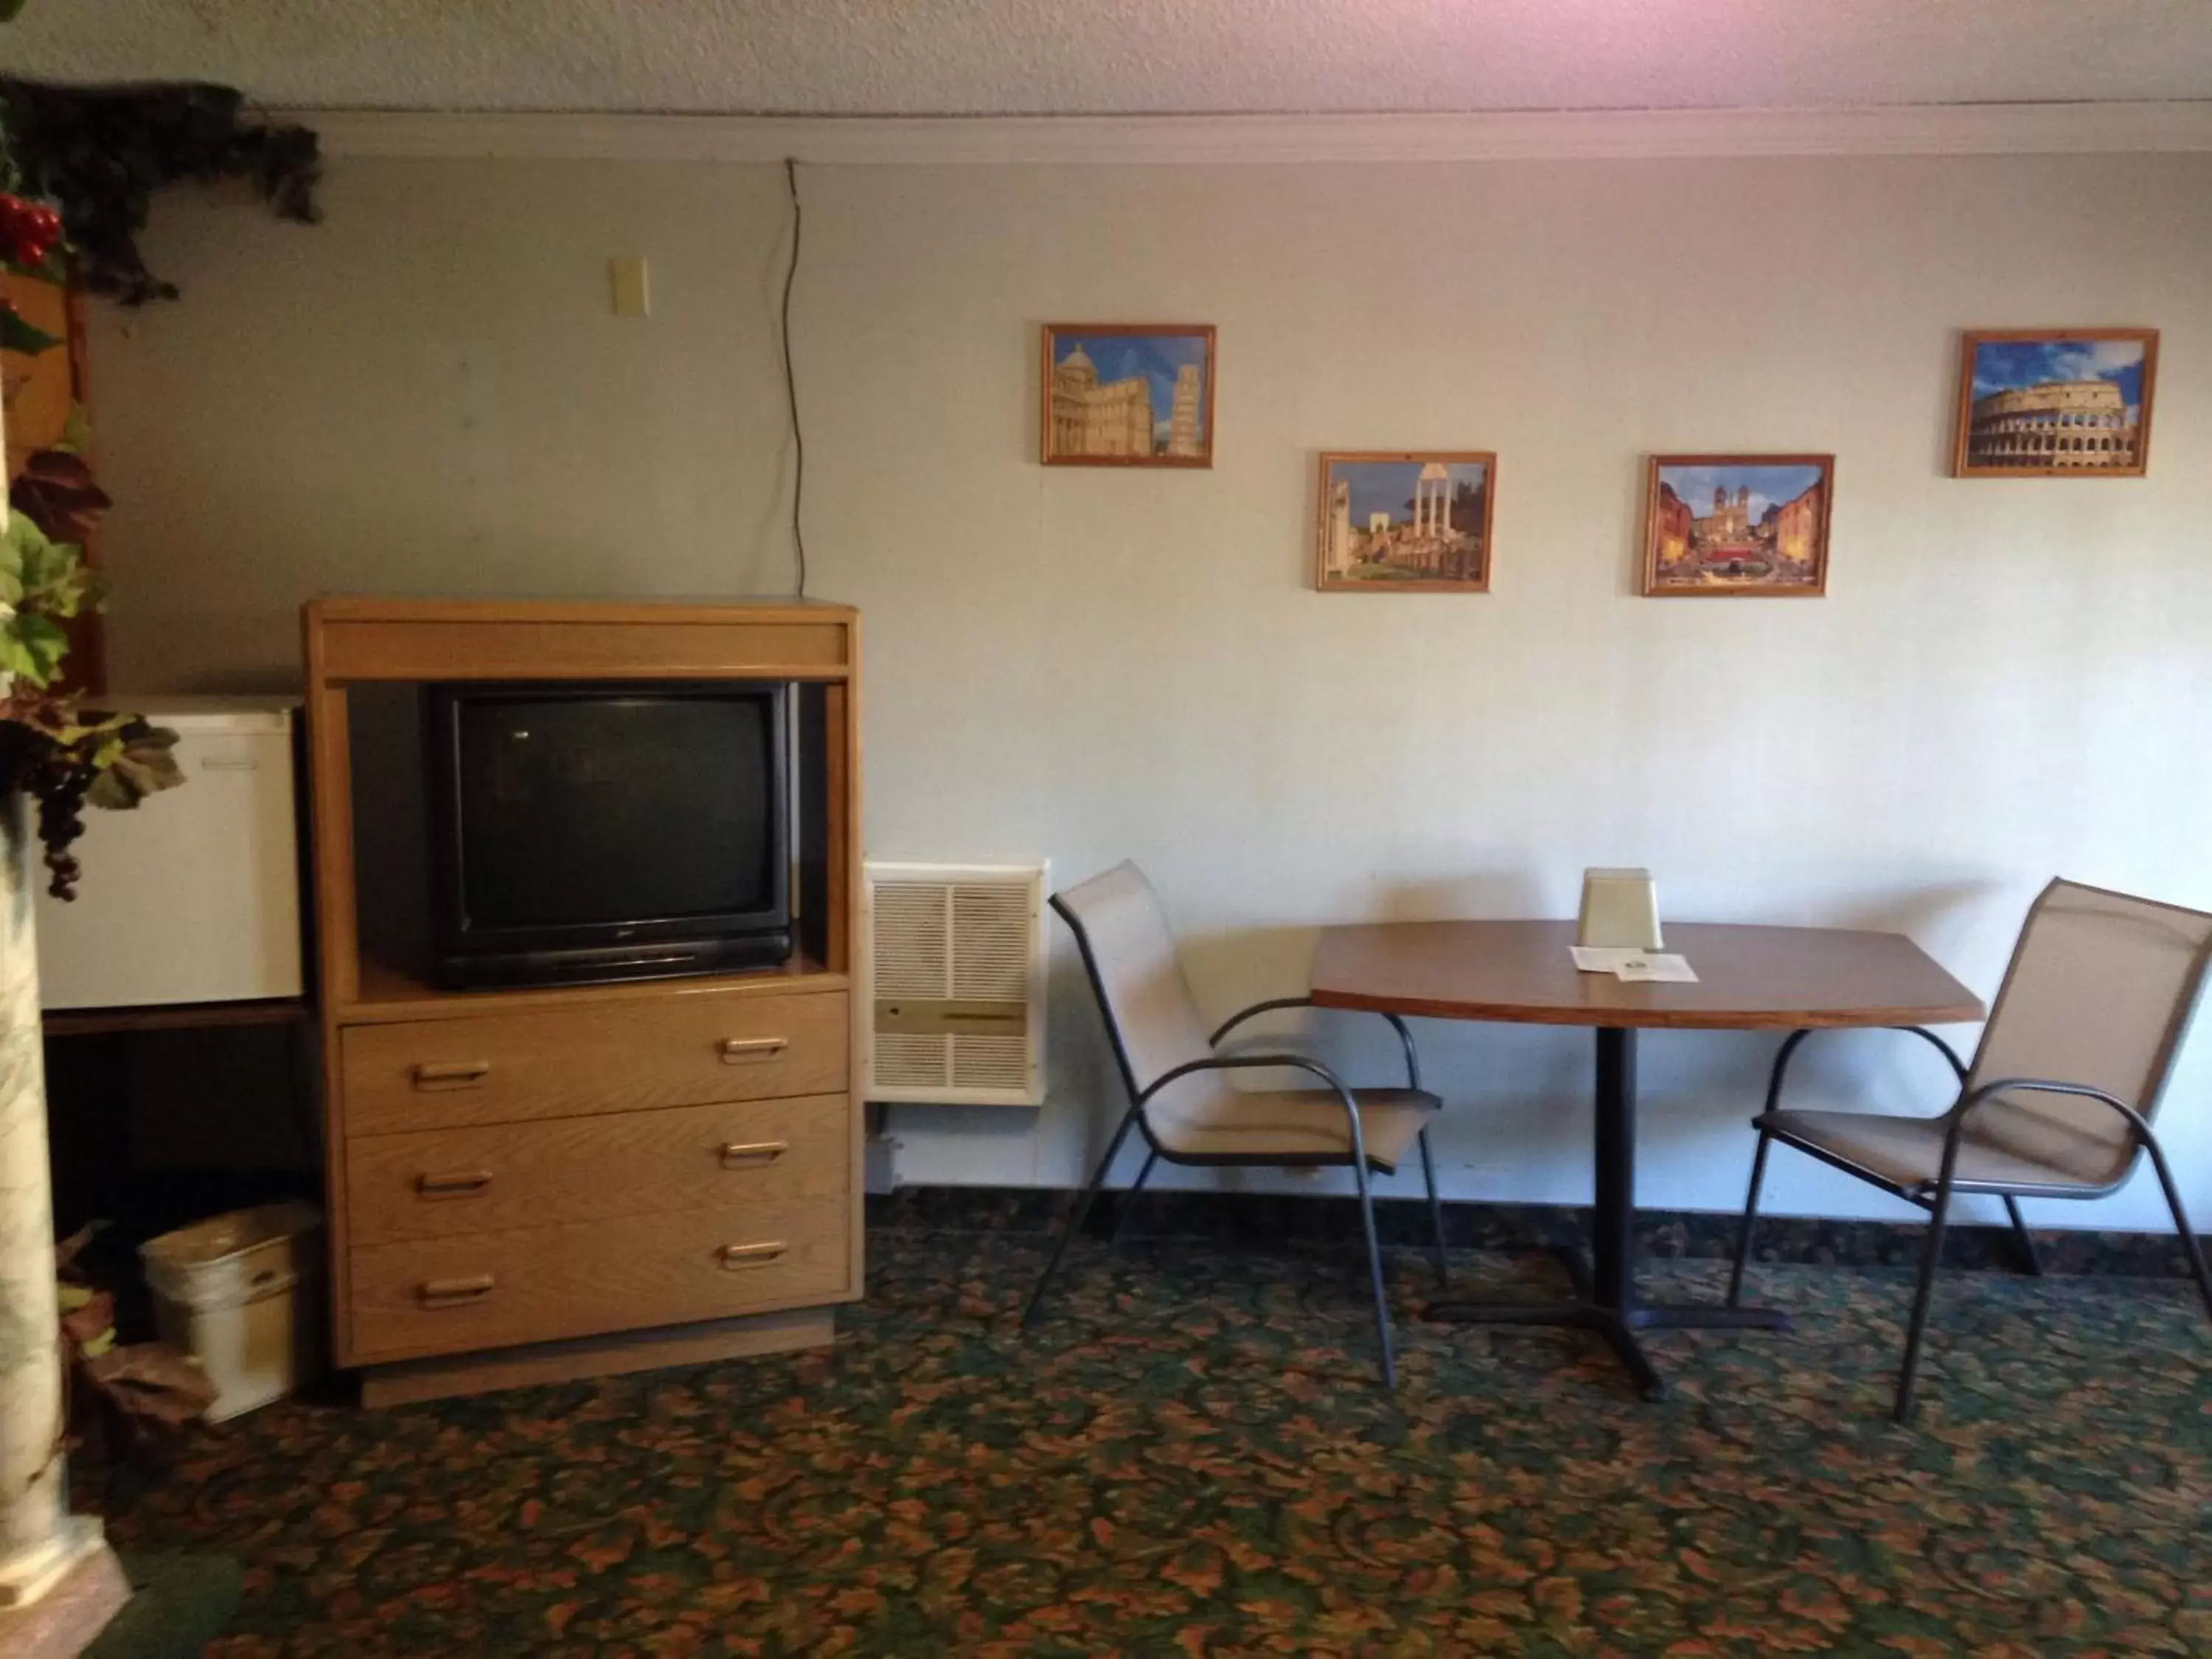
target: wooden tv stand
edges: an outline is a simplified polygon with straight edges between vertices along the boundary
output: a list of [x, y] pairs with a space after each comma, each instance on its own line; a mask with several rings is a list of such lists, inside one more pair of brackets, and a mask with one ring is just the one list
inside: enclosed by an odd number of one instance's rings
[[[856, 1099], [859, 620], [850, 607], [801, 601], [571, 603], [325, 598], [304, 607], [332, 1320], [337, 1363], [360, 1370], [369, 1405], [830, 1343], [836, 1305], [862, 1291], [862, 1115]], [[425, 964], [386, 960], [362, 948], [349, 688], [382, 682], [715, 679], [788, 681], [799, 687], [797, 955], [781, 969], [733, 975], [539, 989], [447, 992], [428, 984]]]

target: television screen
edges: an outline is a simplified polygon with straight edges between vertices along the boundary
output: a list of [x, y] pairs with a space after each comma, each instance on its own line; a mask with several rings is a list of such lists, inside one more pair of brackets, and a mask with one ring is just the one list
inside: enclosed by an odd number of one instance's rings
[[770, 911], [779, 906], [780, 791], [775, 785], [776, 697], [738, 692], [729, 695], [468, 697], [455, 710], [461, 925], [472, 934], [506, 929], [601, 926]]

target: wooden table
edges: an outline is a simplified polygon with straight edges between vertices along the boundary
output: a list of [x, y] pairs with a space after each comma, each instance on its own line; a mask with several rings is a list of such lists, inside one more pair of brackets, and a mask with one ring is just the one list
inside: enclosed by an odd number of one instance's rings
[[1594, 1027], [1595, 1038], [1595, 1192], [1589, 1273], [1578, 1272], [1576, 1299], [1556, 1304], [1444, 1303], [1430, 1306], [1425, 1316], [1444, 1322], [1574, 1327], [1603, 1335], [1649, 1401], [1663, 1398], [1664, 1384], [1636, 1340], [1637, 1330], [1658, 1328], [1787, 1328], [1786, 1317], [1773, 1310], [1638, 1303], [1633, 1277], [1635, 1066], [1637, 1033], [1644, 1028], [1789, 1031], [1810, 1028], [1913, 1026], [1981, 1020], [1984, 1004], [1902, 934], [1835, 929], [1668, 923], [1666, 949], [1684, 955], [1699, 978], [1696, 984], [1622, 982], [1609, 974], [1579, 974], [1569, 953], [1577, 930], [1571, 922], [1469, 921], [1354, 926], [1322, 929], [1313, 961], [1312, 998], [1318, 1006], [1455, 1019]]

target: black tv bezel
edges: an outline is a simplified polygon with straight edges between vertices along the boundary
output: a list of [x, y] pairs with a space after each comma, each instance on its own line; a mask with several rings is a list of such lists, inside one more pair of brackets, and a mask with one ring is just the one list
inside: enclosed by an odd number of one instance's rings
[[[428, 763], [434, 945], [442, 961], [491, 957], [544, 957], [549, 971], [565, 956], [670, 943], [706, 944], [785, 934], [791, 929], [792, 798], [788, 725], [793, 686], [783, 680], [627, 680], [472, 681], [425, 685], [424, 751]], [[620, 921], [487, 927], [471, 925], [465, 911], [465, 858], [461, 805], [460, 727], [462, 711], [471, 705], [523, 701], [609, 702], [631, 699], [766, 702], [769, 714], [770, 905], [759, 909], [632, 918]]]

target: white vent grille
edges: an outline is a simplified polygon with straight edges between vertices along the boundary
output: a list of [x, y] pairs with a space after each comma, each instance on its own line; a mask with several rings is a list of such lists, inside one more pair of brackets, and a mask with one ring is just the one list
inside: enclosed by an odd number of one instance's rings
[[951, 1045], [947, 1039], [937, 1036], [881, 1034], [875, 1037], [872, 1081], [890, 1091], [939, 1091], [949, 1087], [951, 1080]]
[[993, 1091], [1024, 1091], [1028, 1083], [1029, 1047], [1025, 1036], [954, 1036], [951, 1038], [952, 1075], [959, 1087]]
[[942, 884], [897, 881], [871, 884], [871, 902], [873, 938], [874, 994], [878, 997], [944, 998], [951, 994], [951, 963], [950, 888]]
[[951, 917], [951, 995], [957, 999], [1025, 1000], [1035, 952], [1031, 936], [1036, 909], [1027, 882], [1021, 885], [963, 884], [950, 889]]
[[1043, 866], [1000, 866], [870, 864], [865, 867], [866, 955], [872, 974], [867, 1037], [866, 1098], [878, 1101], [1036, 1105], [1042, 1099], [1044, 998]]

